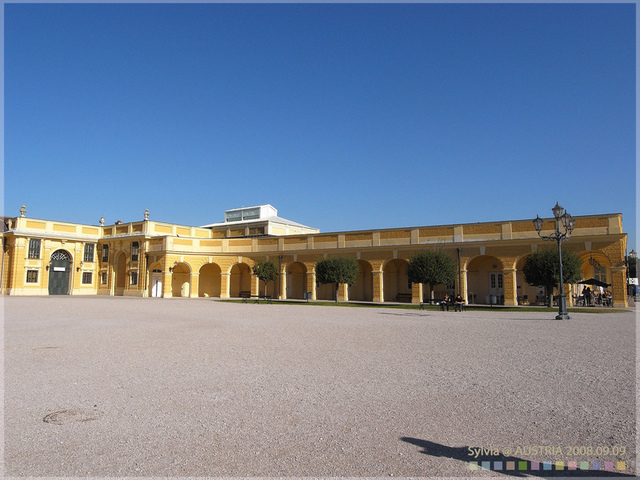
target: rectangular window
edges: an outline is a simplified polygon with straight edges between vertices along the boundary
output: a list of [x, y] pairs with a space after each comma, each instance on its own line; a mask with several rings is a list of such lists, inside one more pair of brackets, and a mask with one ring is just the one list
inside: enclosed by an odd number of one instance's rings
[[132, 246], [131, 261], [138, 261], [139, 251], [139, 242], [132, 242]]
[[94, 253], [95, 249], [93, 248], [96, 247], [92, 244], [85, 244], [84, 253], [84, 262], [88, 262], [90, 263], [94, 262]]
[[131, 285], [137, 285], [138, 281], [138, 272], [131, 272]]
[[29, 244], [28, 258], [31, 259], [39, 259], [40, 257], [41, 241], [40, 239], [30, 239]]
[[91, 284], [92, 282], [92, 272], [83, 272], [82, 277], [82, 284]]
[[109, 258], [109, 249], [108, 245], [103, 245], [103, 249], [102, 260], [104, 262], [108, 262]]
[[38, 271], [36, 270], [28, 270], [27, 273], [26, 282], [29, 283], [37, 283], [38, 281]]
[[605, 267], [598, 265], [594, 266], [594, 278], [607, 284], [606, 279], [606, 267]]
[[106, 285], [107, 283], [107, 274], [106, 272], [102, 272], [101, 275], [101, 283], [102, 285]]

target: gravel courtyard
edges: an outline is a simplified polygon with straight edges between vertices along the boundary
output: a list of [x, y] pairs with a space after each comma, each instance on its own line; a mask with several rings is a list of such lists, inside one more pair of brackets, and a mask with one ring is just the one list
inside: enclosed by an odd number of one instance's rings
[[[495, 476], [491, 471], [472, 471], [472, 461], [498, 458], [470, 456], [469, 447], [510, 451], [510, 460], [626, 462], [622, 475], [635, 473], [636, 321], [635, 313], [574, 314], [571, 321], [555, 321], [550, 313], [503, 311], [461, 313], [394, 309], [224, 303], [208, 299], [149, 299], [114, 297], [4, 297], [5, 387], [5, 476], [132, 476], [206, 477], [235, 476], [371, 476]], [[542, 445], [554, 451], [532, 449]]]

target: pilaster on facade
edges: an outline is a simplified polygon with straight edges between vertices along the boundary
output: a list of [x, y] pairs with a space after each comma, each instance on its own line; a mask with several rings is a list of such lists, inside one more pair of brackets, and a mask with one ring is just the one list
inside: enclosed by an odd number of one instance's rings
[[198, 298], [199, 282], [199, 274], [197, 273], [192, 272], [190, 276], [190, 298]]
[[223, 299], [229, 299], [230, 297], [230, 280], [231, 274], [228, 272], [225, 272], [221, 273], [221, 289], [220, 298]]
[[571, 292], [571, 285], [569, 284], [564, 284], [563, 288], [566, 295], [566, 306], [569, 307], [573, 307], [574, 305], [573, 297], [570, 292]]
[[279, 295], [280, 299], [287, 299], [287, 279], [286, 264], [280, 264], [278, 281], [279, 283], [279, 290], [280, 294]]
[[347, 302], [349, 301], [348, 288], [348, 284], [347, 284], [342, 283], [338, 285], [338, 289], [337, 293], [339, 302]]
[[251, 295], [258, 295], [260, 294], [259, 289], [259, 281], [258, 277], [252, 274], [250, 276], [250, 287]]
[[423, 284], [421, 283], [412, 283], [412, 303], [414, 304], [418, 304], [422, 303], [423, 299]]
[[373, 279], [373, 302], [380, 303], [384, 302], [383, 271], [372, 271]]
[[468, 297], [467, 274], [467, 269], [460, 269], [458, 277], [456, 279], [456, 286], [457, 290], [460, 294], [466, 304], [468, 304]]
[[503, 269], [504, 295], [504, 306], [518, 306], [517, 296], [517, 292], [516, 269]]
[[612, 285], [613, 307], [622, 308], [626, 308], [628, 305], [627, 301], [626, 280], [626, 267], [611, 267], [612, 275]]
[[317, 300], [317, 290], [316, 275], [315, 271], [308, 271], [307, 276], [307, 289], [311, 294], [311, 300]]

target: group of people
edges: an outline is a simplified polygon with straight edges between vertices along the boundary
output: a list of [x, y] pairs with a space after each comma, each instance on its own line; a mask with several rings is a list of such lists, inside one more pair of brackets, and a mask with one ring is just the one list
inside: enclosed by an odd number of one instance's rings
[[593, 306], [599, 304], [606, 306], [611, 305], [612, 301], [612, 294], [610, 291], [602, 289], [602, 287], [598, 287], [601, 289], [592, 291], [588, 286], [585, 286], [582, 291], [582, 296], [584, 300], [584, 306]]
[[454, 307], [454, 311], [462, 311], [464, 302], [460, 294], [457, 294], [453, 300], [452, 300], [450, 295], [446, 294], [442, 301], [439, 304], [443, 312], [446, 308], [447, 312], [452, 304]]

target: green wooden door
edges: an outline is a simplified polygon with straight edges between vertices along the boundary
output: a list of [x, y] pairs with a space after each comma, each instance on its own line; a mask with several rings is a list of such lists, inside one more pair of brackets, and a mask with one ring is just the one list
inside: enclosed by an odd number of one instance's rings
[[68, 252], [62, 250], [58, 250], [52, 254], [49, 269], [49, 295], [65, 295], [69, 294], [69, 285], [71, 262], [71, 258]]

